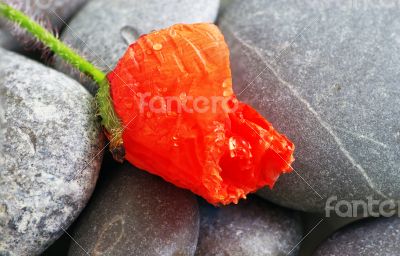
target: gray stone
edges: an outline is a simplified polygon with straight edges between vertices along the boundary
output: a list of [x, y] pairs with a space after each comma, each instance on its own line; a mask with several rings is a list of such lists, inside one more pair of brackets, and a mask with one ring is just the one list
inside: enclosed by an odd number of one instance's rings
[[[5, 0], [5, 2], [22, 11], [37, 21], [50, 31], [55, 31], [57, 34], [63, 28], [68, 21], [79, 9], [83, 5], [88, 1], [86, 0], [49, 0], [45, 1], [39, 0]], [[12, 50], [23, 51], [23, 47], [31, 48], [35, 48], [35, 40], [23, 30], [16, 26], [5, 26], [5, 21], [0, 19], [0, 46], [1, 42], [2, 27], [7, 30], [12, 31], [12, 33], [16, 39], [10, 38], [6, 48]], [[23, 45], [20, 44], [21, 41]]]
[[219, 15], [220, 16], [223, 14], [230, 4], [234, 3], [233, 2], [232, 0], [220, 0], [220, 4]]
[[0, 27], [0, 47], [10, 50], [16, 49], [15, 48], [15, 42], [11, 35]]
[[189, 192], [178, 188], [149, 173], [139, 170], [126, 163], [121, 166], [111, 165], [105, 166], [93, 197], [81, 216], [74, 231], [73, 236], [77, 243], [72, 243], [68, 255], [110, 255], [114, 256], [137, 255], [149, 256], [156, 255], [193, 255], [197, 244], [199, 224], [198, 206], [195, 197]]
[[[152, 30], [164, 28], [179, 23], [213, 22], [216, 18], [219, 5], [219, 0], [149, 0], [145, 1], [139, 0], [93, 0], [88, 3], [76, 16], [69, 25], [70, 29], [66, 30], [62, 35], [62, 39], [106, 72], [110, 71], [125, 52], [128, 46], [132, 43], [142, 34], [151, 32]], [[91, 81], [83, 79], [80, 74], [63, 63], [59, 61], [56, 64], [56, 68], [71, 75], [86, 85], [91, 90], [96, 87]]]
[[63, 228], [68, 228], [87, 202], [94, 188], [100, 167], [102, 154], [98, 154], [104, 143], [99, 123], [97, 121], [94, 99], [80, 84], [58, 72], [0, 48], [0, 92], [1, 112], [0, 184], [0, 255], [38, 255], [63, 233]]
[[400, 219], [396, 217], [389, 218], [369, 219], [351, 225], [339, 231], [334, 234], [320, 246], [314, 254], [316, 256], [356, 256], [360, 255], [381, 256], [395, 256], [399, 255], [400, 249]]
[[367, 199], [365, 197], [400, 199], [400, 121], [400, 102], [398, 82], [400, 78], [400, 32], [399, 9], [388, 3], [365, 1], [356, 6], [354, 1], [303, 1], [299, 0], [271, 1], [252, 0], [248, 1], [237, 1], [229, 7], [219, 22], [231, 49], [232, 66], [234, 77], [234, 88], [240, 99], [250, 104], [263, 114], [277, 129], [292, 139], [296, 146], [294, 168], [296, 172], [281, 177], [273, 190], [265, 189], [259, 194], [281, 205], [306, 211], [323, 212], [326, 198], [333, 196], [347, 200]]
[[207, 255], [252, 256], [289, 255], [297, 255], [299, 249], [297, 245], [300, 241], [302, 237], [302, 226], [300, 222], [299, 216], [295, 213], [267, 203], [258, 198], [250, 198], [236, 205], [226, 206], [219, 208], [204, 204], [200, 209], [201, 216], [199, 240], [196, 255], [200, 256]]

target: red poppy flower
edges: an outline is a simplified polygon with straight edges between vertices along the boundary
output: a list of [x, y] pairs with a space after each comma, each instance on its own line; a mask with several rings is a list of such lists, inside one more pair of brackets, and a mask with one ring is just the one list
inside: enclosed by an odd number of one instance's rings
[[247, 194], [267, 185], [272, 187], [280, 174], [291, 170], [294, 146], [285, 136], [280, 134], [259, 114], [249, 106], [237, 100], [232, 89], [232, 81], [229, 60], [229, 51], [222, 35], [217, 27], [211, 24], [201, 24], [185, 25], [179, 24], [166, 29], [150, 33], [141, 37], [129, 47], [113, 72], [108, 74], [115, 111], [127, 128], [123, 131], [123, 139], [127, 160], [134, 165], [151, 173], [155, 174], [176, 185], [190, 190], [214, 204], [223, 204], [236, 203], [241, 198], [245, 198]]

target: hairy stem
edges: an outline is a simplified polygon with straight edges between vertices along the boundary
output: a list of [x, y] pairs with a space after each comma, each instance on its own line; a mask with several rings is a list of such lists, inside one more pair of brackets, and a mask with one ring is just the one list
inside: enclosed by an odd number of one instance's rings
[[6, 4], [0, 0], [0, 15], [7, 19], [7, 20], [16, 24], [30, 33], [65, 61], [83, 73], [90, 77], [99, 85], [99, 89], [96, 95], [96, 97], [98, 104], [99, 113], [102, 119], [102, 124], [106, 130], [110, 141], [110, 148], [117, 160], [122, 160], [123, 154], [122, 132], [123, 130], [122, 124], [114, 110], [112, 100], [110, 94], [110, 87], [105, 73], [98, 69], [91, 63], [82, 57], [69, 47], [62, 42], [52, 34], [25, 14]]

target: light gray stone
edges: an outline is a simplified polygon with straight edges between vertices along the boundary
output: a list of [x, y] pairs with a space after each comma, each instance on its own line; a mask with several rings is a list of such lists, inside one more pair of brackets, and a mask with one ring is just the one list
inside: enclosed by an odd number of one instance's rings
[[201, 205], [200, 211], [201, 215], [200, 230], [199, 240], [196, 255], [201, 256], [211, 255], [216, 256], [221, 256], [225, 255], [234, 256], [257, 256], [288, 255], [298, 255], [298, 245], [302, 237], [302, 227], [299, 216], [295, 213], [267, 203], [260, 199], [252, 197], [244, 201], [242, 201], [237, 205], [225, 206], [218, 208], [205, 204]]
[[[142, 34], [151, 32], [153, 30], [168, 27], [176, 23], [213, 22], [216, 18], [219, 5], [219, 0], [151, 0], [144, 1], [140, 0], [93, 0], [88, 3], [76, 16], [69, 25], [70, 29], [66, 30], [62, 35], [62, 39], [89, 59], [106, 72], [110, 72], [114, 67], [117, 62], [124, 54], [128, 46], [132, 43]], [[63, 63], [59, 61], [56, 64], [56, 68], [71, 75], [86, 85], [92, 90], [97, 87], [91, 81], [84, 79], [80, 74]]]
[[365, 255], [374, 256], [395, 256], [399, 255], [400, 249], [400, 220], [397, 216], [390, 218], [381, 218], [364, 220], [349, 226], [335, 233], [319, 247], [313, 255], [318, 256], [361, 256]]
[[250, 1], [237, 1], [229, 6], [219, 22], [230, 46], [234, 79], [234, 88], [240, 99], [250, 104], [263, 114], [280, 131], [292, 139], [296, 146], [294, 168], [296, 172], [281, 176], [273, 190], [265, 189], [259, 194], [281, 205], [306, 211], [323, 212], [326, 200], [329, 196], [337, 196], [339, 200], [359, 200], [371, 196], [377, 199], [400, 199], [400, 110], [399, 84], [400, 76], [400, 33], [399, 8], [392, 4], [373, 1], [363, 1], [357, 5], [352, 1], [311, 1], [293, 0], [277, 1], [248, 0]]
[[[57, 35], [68, 21], [88, 0], [45, 0], [47, 1], [39, 0], [5, 0], [5, 3], [9, 4], [31, 17], [50, 31], [54, 31]], [[38, 45], [34, 39], [22, 29], [9, 23], [7, 24], [4, 20], [0, 19], [0, 45], [8, 49], [23, 52], [23, 47], [30, 48], [34, 48]], [[15, 38], [9, 36], [7, 45], [3, 45], [1, 37], [2, 32], [1, 29], [8, 30]]]
[[1, 115], [0, 180], [0, 255], [38, 255], [64, 232], [78, 215], [85, 205], [94, 189], [103, 154], [98, 154], [104, 144], [100, 126], [97, 120], [94, 99], [80, 84], [60, 73], [13, 53], [0, 48], [0, 89]]
[[148, 173], [137, 169], [127, 163], [120, 167], [114, 163], [105, 166], [93, 197], [81, 216], [74, 231], [73, 236], [77, 243], [72, 243], [69, 252], [70, 256], [81, 255], [105, 255], [115, 256], [136, 255], [150, 256], [157, 255], [173, 256], [178, 255], [193, 255], [197, 244], [199, 225], [199, 217], [197, 201], [190, 192], [180, 189]]

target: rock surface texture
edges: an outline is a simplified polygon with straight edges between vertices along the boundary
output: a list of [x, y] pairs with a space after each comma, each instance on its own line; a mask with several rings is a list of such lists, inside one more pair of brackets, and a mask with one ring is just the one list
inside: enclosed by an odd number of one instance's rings
[[[53, 31], [58, 34], [68, 21], [88, 0], [49, 0], [45, 1], [39, 0], [28, 0], [24, 1], [20, 0], [5, 0], [6, 3], [9, 4], [28, 15], [48, 29], [49, 31]], [[19, 29], [15, 26], [5, 26], [5, 21], [0, 19], [0, 38], [1, 38], [2, 30], [12, 30], [12, 34], [16, 37], [8, 39], [12, 43], [2, 46], [11, 50], [22, 51], [22, 47], [35, 48], [34, 41], [32, 37], [28, 35], [22, 30]], [[22, 42], [23, 46], [17, 42]], [[0, 40], [0, 46], [1, 44], [1, 39]]]
[[201, 216], [199, 242], [197, 248], [196, 255], [200, 256], [213, 255], [246, 256], [261, 256], [284, 255], [297, 255], [298, 251], [298, 247], [296, 246], [302, 237], [302, 228], [298, 216], [294, 213], [264, 202], [260, 199], [256, 198], [251, 198], [241, 202], [237, 205], [232, 205], [219, 208], [204, 204], [200, 209]]
[[400, 220], [397, 216], [391, 218], [369, 219], [351, 225], [337, 232], [321, 245], [314, 254], [314, 256], [359, 256], [363, 255], [378, 256], [392, 256], [399, 255], [400, 247]]
[[14, 49], [14, 48], [13, 43], [14, 45], [14, 41], [9, 33], [3, 30], [1, 26], [0, 27], [0, 47], [11, 50]]
[[399, 174], [400, 158], [400, 93], [398, 83], [400, 79], [400, 31], [399, 10], [395, 5], [364, 1], [352, 4], [347, 1], [302, 1], [294, 0], [276, 1], [249, 0], [238, 1], [228, 6], [219, 23], [231, 49], [231, 54], [235, 91], [241, 99], [259, 110], [281, 132], [287, 135], [296, 145], [294, 168], [296, 172], [281, 177], [272, 191], [268, 189], [261, 191], [260, 195], [282, 205], [306, 211], [323, 212], [327, 198], [335, 196], [340, 200], [359, 200], [370, 196], [377, 199], [400, 199], [400, 178]]
[[0, 187], [0, 255], [37, 255], [61, 235], [84, 207], [94, 188], [97, 179], [102, 157], [98, 153], [104, 144], [100, 127], [95, 116], [96, 112], [93, 98], [80, 84], [60, 73], [10, 52], [0, 49], [0, 92], [1, 112]]
[[[134, 42], [139, 36], [150, 31], [167, 27], [177, 23], [213, 22], [216, 19], [219, 5], [219, 0], [177, 0], [170, 1], [150, 0], [145, 1], [139, 0], [93, 0], [88, 3], [76, 16], [69, 25], [70, 29], [66, 30], [62, 35], [62, 39], [104, 70], [105, 72], [109, 72], [123, 55], [130, 44]], [[68, 67], [63, 62], [57, 61], [56, 68], [74, 76], [77, 79], [82, 80], [82, 76]], [[89, 81], [81, 81], [93, 89], [94, 85]]]
[[199, 218], [198, 207], [195, 197], [190, 193], [169, 184], [157, 177], [137, 169], [127, 163], [122, 166], [116, 167], [112, 165], [104, 168], [102, 174], [105, 175], [101, 179], [94, 195], [87, 207], [79, 219], [73, 235], [77, 243], [72, 243], [69, 251], [69, 255], [111, 255], [115, 256], [136, 255], [150, 256], [155, 255], [173, 256], [178, 255], [193, 255], [196, 247], [199, 227]]

